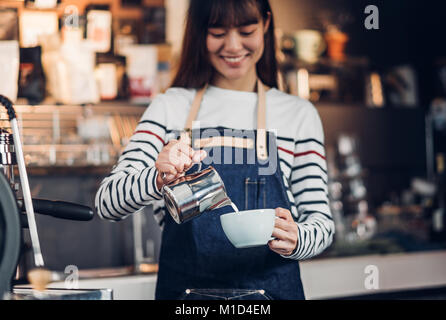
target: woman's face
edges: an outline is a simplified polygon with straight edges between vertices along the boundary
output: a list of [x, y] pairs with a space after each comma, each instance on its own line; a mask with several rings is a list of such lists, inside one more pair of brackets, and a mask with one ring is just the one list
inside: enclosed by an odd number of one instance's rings
[[210, 62], [217, 72], [219, 76], [229, 80], [239, 80], [255, 71], [256, 64], [260, 59], [263, 53], [264, 47], [264, 35], [268, 28], [269, 24], [269, 19], [265, 22], [258, 20], [261, 22], [255, 22], [229, 28], [212, 27], [208, 29], [207, 40], [207, 48]]

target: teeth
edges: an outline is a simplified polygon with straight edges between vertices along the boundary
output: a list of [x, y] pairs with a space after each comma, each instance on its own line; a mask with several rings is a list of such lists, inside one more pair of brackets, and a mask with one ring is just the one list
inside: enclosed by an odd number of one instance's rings
[[238, 57], [234, 57], [236, 58], [228, 57], [224, 57], [224, 61], [225, 60], [232, 63], [236, 63], [241, 61], [244, 57], [245, 56], [242, 56]]

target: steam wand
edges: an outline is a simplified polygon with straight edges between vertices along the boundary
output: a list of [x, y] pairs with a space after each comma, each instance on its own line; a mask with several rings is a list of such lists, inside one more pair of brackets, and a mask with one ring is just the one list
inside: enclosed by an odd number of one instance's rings
[[27, 216], [34, 257], [36, 267], [43, 267], [44, 265], [43, 256], [42, 256], [35, 218], [31, 195], [25, 164], [22, 147], [16, 115], [11, 101], [6, 97], [0, 94], [0, 104], [6, 108], [12, 131], [14, 143], [16, 151], [16, 156], [22, 190]]

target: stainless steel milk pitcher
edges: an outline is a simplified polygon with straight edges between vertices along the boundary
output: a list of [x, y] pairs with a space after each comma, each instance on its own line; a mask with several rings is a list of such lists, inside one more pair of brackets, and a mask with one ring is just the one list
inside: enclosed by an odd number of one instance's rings
[[178, 178], [167, 184], [162, 188], [165, 205], [170, 214], [176, 223], [180, 224], [199, 216], [206, 211], [216, 209], [231, 204], [231, 200], [228, 198], [223, 181], [216, 170], [211, 166], [201, 170], [201, 162], [198, 172], [186, 175], [182, 177]]

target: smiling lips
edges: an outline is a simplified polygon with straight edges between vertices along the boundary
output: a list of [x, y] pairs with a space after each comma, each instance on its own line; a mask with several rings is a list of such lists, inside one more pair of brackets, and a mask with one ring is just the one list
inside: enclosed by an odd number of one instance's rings
[[246, 55], [236, 56], [221, 56], [222, 59], [231, 67], [236, 67], [240, 66], [241, 62], [249, 55], [247, 53]]

